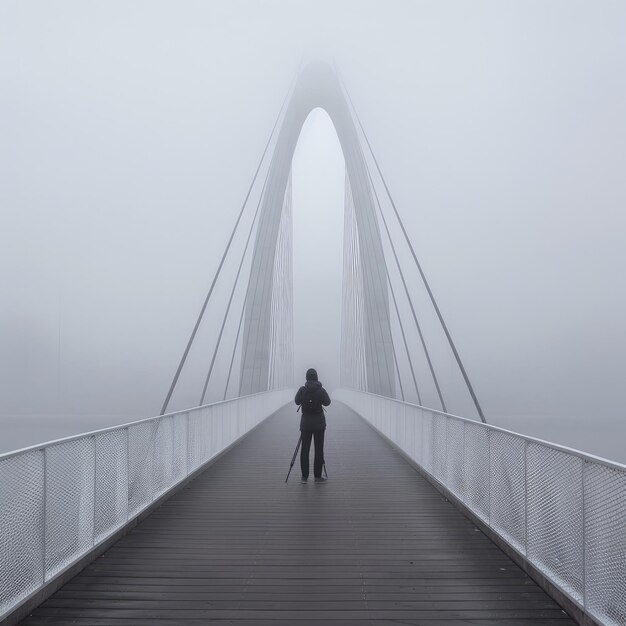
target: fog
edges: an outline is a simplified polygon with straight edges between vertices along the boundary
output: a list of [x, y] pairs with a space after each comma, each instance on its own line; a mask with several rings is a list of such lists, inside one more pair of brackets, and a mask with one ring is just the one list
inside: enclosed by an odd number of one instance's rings
[[[626, 254], [626, 4], [617, 1], [367, 2], [238, 1], [24, 2], [5, 0], [0, 6], [0, 261], [0, 403], [1, 451], [76, 432], [157, 414], [217, 265], [290, 82], [301, 63], [317, 58], [336, 62], [360, 114], [397, 205], [490, 422], [626, 462], [623, 387], [626, 370], [626, 296], [623, 285]], [[313, 365], [332, 392], [339, 382], [344, 160], [329, 116], [317, 108], [306, 121], [293, 163], [295, 380]], [[224, 282], [203, 328], [171, 408], [195, 406], [229, 285]], [[473, 415], [471, 404], [441, 338], [432, 338], [451, 413]], [[217, 387], [210, 390], [210, 401], [221, 398]], [[232, 262], [224, 270], [232, 278], [237, 267]]]

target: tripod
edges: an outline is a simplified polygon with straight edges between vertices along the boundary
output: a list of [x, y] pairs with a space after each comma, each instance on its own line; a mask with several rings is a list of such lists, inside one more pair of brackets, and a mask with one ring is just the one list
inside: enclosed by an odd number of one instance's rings
[[[291, 462], [287, 476], [284, 483], [287, 483], [293, 466], [302, 442], [302, 434], [300, 434]], [[324, 472], [327, 479], [328, 476], [325, 463], [325, 459], [323, 459], [322, 462]]]
[[287, 483], [290, 474], [296, 458], [302, 442], [302, 435], [300, 434], [291, 462], [287, 476], [285, 480], [285, 483]]

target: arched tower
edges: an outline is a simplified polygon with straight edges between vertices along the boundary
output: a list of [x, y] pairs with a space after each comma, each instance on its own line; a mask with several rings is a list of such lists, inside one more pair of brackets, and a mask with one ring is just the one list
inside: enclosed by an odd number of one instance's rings
[[365, 371], [367, 391], [395, 398], [395, 376], [387, 284], [384, 268], [383, 250], [373, 197], [364, 156], [355, 125], [338, 78], [333, 69], [325, 64], [316, 63], [307, 66], [299, 75], [281, 125], [271, 162], [261, 209], [252, 260], [249, 290], [246, 305], [241, 364], [240, 394], [245, 395], [266, 390], [268, 386], [270, 365], [271, 304], [277, 243], [293, 155], [303, 124], [312, 109], [319, 107], [326, 111], [334, 124], [345, 158], [347, 183], [350, 188], [358, 238], [359, 256], [362, 276]]

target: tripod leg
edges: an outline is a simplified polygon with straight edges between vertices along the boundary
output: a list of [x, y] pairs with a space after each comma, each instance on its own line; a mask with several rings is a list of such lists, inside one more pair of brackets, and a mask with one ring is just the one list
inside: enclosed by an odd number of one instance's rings
[[285, 480], [285, 483], [287, 483], [293, 466], [302, 442], [302, 436], [300, 433], [300, 436], [292, 458], [289, 470], [287, 476]]

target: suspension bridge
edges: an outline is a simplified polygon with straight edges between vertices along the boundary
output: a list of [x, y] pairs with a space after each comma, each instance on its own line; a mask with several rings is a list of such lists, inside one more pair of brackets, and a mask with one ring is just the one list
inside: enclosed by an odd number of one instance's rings
[[[490, 425], [401, 217], [355, 105], [336, 68], [314, 63], [298, 72], [283, 101], [158, 416], [0, 455], [0, 624], [162, 625], [197, 624], [322, 624], [509, 625], [626, 624], [626, 466]], [[292, 223], [291, 161], [301, 128], [312, 108], [324, 107], [335, 125], [346, 162], [341, 363], [341, 388], [332, 395], [326, 458], [330, 481], [322, 485], [283, 481], [297, 437], [294, 414]], [[171, 412], [170, 405], [211, 303], [222, 310], [195, 408]], [[427, 309], [434, 318], [474, 414], [454, 416], [430, 336], [422, 322]]]

